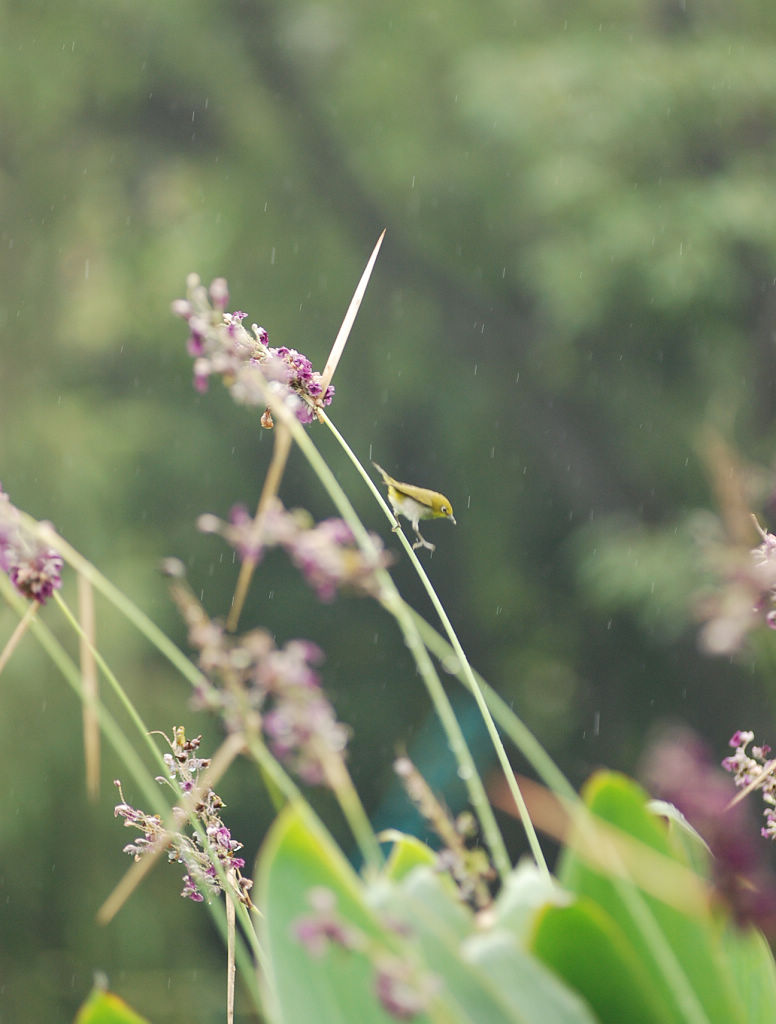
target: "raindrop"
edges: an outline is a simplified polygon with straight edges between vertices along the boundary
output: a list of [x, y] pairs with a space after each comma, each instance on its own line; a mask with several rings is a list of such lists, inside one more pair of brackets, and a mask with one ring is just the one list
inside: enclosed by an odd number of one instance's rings
[[467, 765], [460, 765], [457, 771], [458, 777], [465, 781], [471, 779], [473, 775], [472, 769]]

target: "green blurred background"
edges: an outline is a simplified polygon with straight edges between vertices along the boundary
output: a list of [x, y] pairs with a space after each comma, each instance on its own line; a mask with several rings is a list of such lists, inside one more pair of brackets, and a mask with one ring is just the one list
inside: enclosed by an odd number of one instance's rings
[[[711, 500], [697, 440], [710, 425], [753, 459], [769, 465], [773, 446], [776, 288], [776, 10], [767, 0], [642, 0], [286, 2], [175, 0], [0, 1], [0, 409], [0, 479], [14, 502], [57, 528], [182, 645], [186, 638], [156, 568], [163, 555], [178, 555], [212, 614], [226, 610], [236, 574], [228, 551], [195, 528], [196, 515], [256, 501], [272, 446], [250, 410], [234, 407], [220, 385], [201, 397], [192, 390], [185, 326], [168, 311], [190, 271], [229, 278], [232, 305], [268, 328], [271, 344], [297, 347], [321, 367], [372, 246], [384, 226], [386, 240], [336, 382], [332, 417], [364, 461], [374, 457], [400, 478], [443, 490], [453, 501], [459, 525], [430, 524], [432, 577], [472, 660], [531, 725], [576, 785], [599, 763], [633, 771], [651, 726], [677, 718], [698, 728], [720, 751], [733, 728], [755, 725], [773, 743], [771, 677], [747, 658], [712, 660], [700, 655], [688, 603], [698, 572], [687, 522]], [[84, 798], [79, 705], [30, 638], [0, 679], [4, 787], [0, 803], [0, 1021], [70, 1021], [97, 970], [154, 1022], [223, 1020], [224, 954], [205, 910], [179, 898], [179, 872], [161, 865], [107, 929], [94, 924], [95, 911], [128, 866], [111, 780], [123, 771], [108, 749], [99, 804]], [[326, 648], [325, 682], [341, 717], [354, 728], [351, 768], [371, 812], [382, 813], [397, 745], [422, 741], [435, 782], [444, 788], [448, 759], [427, 728], [428, 702], [392, 624], [374, 605], [350, 598], [322, 608], [280, 557], [269, 559], [254, 583], [244, 623], [266, 625], [279, 640], [309, 636]], [[130, 627], [100, 603], [99, 644], [151, 728], [205, 733], [204, 750], [218, 746], [219, 725], [187, 709], [188, 688]], [[221, 787], [228, 821], [252, 860], [271, 816], [267, 799], [251, 772], [239, 766]], [[377, 508], [322, 426], [310, 428], [367, 523], [399, 550]], [[283, 499], [325, 517], [333, 510], [297, 451], [284, 480]], [[394, 575], [407, 596], [428, 612], [420, 587], [400, 558]], [[45, 620], [75, 649], [54, 606]], [[516, 856], [523, 849], [516, 829], [505, 820]], [[74, 578], [69, 572], [63, 596], [74, 605]], [[16, 620], [0, 609], [3, 638]]]

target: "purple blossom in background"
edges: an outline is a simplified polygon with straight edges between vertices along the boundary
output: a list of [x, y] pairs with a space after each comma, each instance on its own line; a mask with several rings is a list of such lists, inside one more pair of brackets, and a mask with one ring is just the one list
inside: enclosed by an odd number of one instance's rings
[[339, 589], [346, 587], [362, 593], [373, 594], [377, 592], [375, 569], [387, 566], [391, 559], [383, 550], [382, 541], [374, 534], [370, 534], [374, 556], [366, 555], [357, 545], [350, 528], [341, 518], [331, 518], [321, 522], [311, 529], [299, 531], [285, 546], [293, 562], [302, 572], [309, 585], [314, 589], [320, 600], [328, 602], [334, 599]]
[[[229, 296], [225, 279], [217, 278], [207, 290], [195, 273], [187, 278], [187, 298], [173, 301], [172, 312], [187, 322], [190, 331], [186, 348], [194, 360], [194, 387], [201, 393], [207, 391], [211, 376], [220, 376], [228, 387], [235, 401], [245, 405], [266, 406], [265, 387], [269, 386], [281, 394], [300, 422], [308, 424], [314, 420], [316, 409], [330, 405], [334, 395], [334, 388], [331, 384], [324, 390], [321, 374], [313, 370], [310, 360], [296, 350], [283, 346], [276, 348], [269, 346], [266, 329], [252, 323], [250, 332], [242, 325], [247, 315], [243, 312], [228, 313], [224, 310]], [[266, 412], [261, 424], [271, 427], [271, 418]]]
[[260, 525], [260, 540], [256, 532], [256, 525], [243, 505], [231, 509], [228, 523], [209, 513], [198, 518], [197, 526], [203, 532], [219, 534], [236, 550], [242, 560], [248, 558], [258, 564], [265, 548], [278, 546], [283, 548], [322, 601], [331, 602], [340, 590], [348, 589], [360, 594], [375, 595], [380, 590], [375, 570], [387, 567], [391, 560], [378, 535], [370, 533], [371, 554], [358, 547], [349, 526], [340, 518], [331, 518], [314, 525], [308, 513], [301, 510], [287, 511], [276, 498], [263, 515]]
[[348, 727], [337, 721], [334, 710], [328, 700], [322, 693], [297, 687], [294, 691], [286, 690], [282, 697], [275, 700], [273, 708], [264, 715], [264, 731], [272, 753], [305, 782], [311, 785], [319, 785], [327, 782], [325, 771], [325, 754], [341, 755], [345, 750], [350, 732]]
[[19, 592], [25, 597], [43, 604], [62, 584], [61, 573], [63, 566], [63, 559], [56, 551], [39, 539], [33, 527], [29, 526], [24, 522], [20, 513], [0, 486], [0, 569], [6, 572]]
[[755, 519], [754, 524], [761, 537], [761, 543], [750, 551], [742, 546], [718, 540], [708, 545], [707, 561], [718, 580], [717, 584], [700, 598], [697, 604], [698, 615], [704, 622], [700, 635], [700, 645], [710, 654], [731, 654], [740, 649], [748, 633], [764, 624], [776, 629], [776, 535], [764, 530]]
[[278, 759], [307, 783], [329, 785], [327, 765], [331, 758], [343, 759], [350, 730], [339, 721], [322, 688], [317, 668], [323, 659], [323, 652], [311, 641], [296, 639], [279, 648], [266, 630], [255, 629], [239, 637], [227, 633], [222, 624], [209, 618], [191, 591], [178, 576], [173, 584], [173, 595], [189, 627], [189, 642], [199, 653], [199, 666], [204, 674], [194, 693], [194, 707], [219, 714], [230, 732], [260, 729], [268, 745]]
[[287, 549], [292, 546], [299, 532], [310, 525], [310, 516], [302, 511], [287, 512], [277, 498], [268, 507], [262, 517], [260, 538], [257, 534], [256, 524], [245, 506], [241, 504], [234, 505], [230, 511], [228, 523], [215, 516], [207, 513], [197, 519], [197, 527], [201, 532], [221, 535], [238, 554], [241, 560], [249, 559], [259, 564], [264, 549], [279, 546]]
[[[712, 880], [717, 898], [728, 907], [739, 925], [754, 924], [771, 937], [776, 936], [776, 878], [768, 865], [765, 853], [745, 802], [731, 803], [733, 796], [729, 782], [712, 761], [704, 744], [690, 730], [677, 730], [652, 746], [645, 763], [646, 782], [654, 794], [676, 806], [707, 843], [712, 855]], [[733, 739], [747, 740], [752, 734], [737, 733]], [[733, 759], [729, 758], [722, 765], [733, 771]], [[751, 777], [752, 768], [748, 767], [741, 775]], [[745, 758], [742, 748], [736, 753]]]

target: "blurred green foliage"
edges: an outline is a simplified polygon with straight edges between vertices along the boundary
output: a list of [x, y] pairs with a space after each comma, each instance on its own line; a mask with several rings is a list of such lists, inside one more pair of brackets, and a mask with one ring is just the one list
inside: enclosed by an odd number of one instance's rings
[[[321, 367], [374, 240], [384, 226], [388, 236], [336, 381], [333, 418], [364, 460], [375, 456], [391, 473], [450, 494], [459, 526], [435, 525], [431, 573], [472, 660], [532, 724], [576, 782], [597, 762], [632, 769], [649, 725], [667, 716], [687, 719], [717, 743], [772, 705], [769, 684], [747, 663], [712, 662], [699, 656], [686, 602], [695, 557], [680, 533], [689, 511], [710, 501], [696, 442], [710, 423], [752, 457], [770, 464], [774, 429], [776, 273], [774, 8], [763, 0], [697, 5], [683, 0], [571, 3], [315, 2], [79, 0], [63, 5], [0, 0], [0, 333], [0, 479], [15, 502], [56, 527], [181, 643], [186, 639], [155, 569], [161, 556], [179, 555], [212, 614], [226, 610], [236, 574], [226, 549], [194, 529], [197, 514], [255, 502], [272, 447], [252, 416], [216, 388], [202, 398], [192, 391], [184, 328], [168, 311], [190, 272], [229, 278], [232, 303], [268, 329], [271, 343], [298, 347]], [[97, 930], [93, 913], [126, 867], [110, 782], [119, 769], [106, 751], [101, 804], [90, 808], [83, 797], [79, 707], [30, 641], [2, 676], [0, 735], [7, 768], [0, 814], [1, 891], [8, 941], [0, 953], [4, 1020], [70, 1020], [100, 967], [113, 987], [153, 1021], [222, 1019], [222, 955], [203, 910], [178, 900], [174, 874], [159, 868], [109, 929]], [[328, 651], [324, 677], [341, 715], [355, 729], [351, 766], [370, 806], [380, 803], [396, 744], [410, 742], [428, 704], [393, 627], [366, 601], [321, 608], [280, 558], [261, 568], [244, 622], [319, 641]], [[202, 730], [214, 749], [219, 726], [187, 710], [187, 690], [125, 625], [100, 607], [100, 645], [152, 728]], [[223, 787], [234, 832], [255, 851], [271, 816], [267, 798], [239, 770]], [[284, 501], [330, 515], [325, 497], [296, 452], [284, 483]], [[324, 429], [311, 429], [370, 526], [390, 534]], [[396, 580], [423, 611], [426, 600], [401, 562]], [[10, 635], [15, 618], [3, 610], [0, 625]]]

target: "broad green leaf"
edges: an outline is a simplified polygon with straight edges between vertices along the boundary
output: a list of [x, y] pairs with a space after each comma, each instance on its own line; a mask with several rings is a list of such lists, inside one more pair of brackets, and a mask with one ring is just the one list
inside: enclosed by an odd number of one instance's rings
[[464, 944], [464, 954], [467, 960], [478, 967], [502, 996], [517, 1020], [539, 1024], [598, 1024], [587, 1003], [558, 977], [534, 957], [520, 949], [516, 937], [503, 929], [474, 936]]
[[74, 1024], [148, 1024], [148, 1020], [135, 1012], [118, 996], [100, 989], [94, 989], [78, 1012]]
[[626, 937], [612, 919], [597, 905], [582, 897], [571, 905], [563, 907], [548, 906], [538, 917], [531, 947], [538, 957], [561, 976], [571, 988], [585, 998], [603, 1024], [664, 1024], [675, 1019], [652, 985], [649, 975]]
[[459, 902], [457, 891], [447, 878], [421, 865], [412, 870], [398, 885], [385, 879], [370, 888], [370, 899], [381, 913], [400, 922], [413, 937], [423, 961], [440, 980], [446, 995], [455, 1008], [461, 1020], [471, 1024], [506, 1024], [513, 1020], [508, 1011], [490, 991], [484, 976], [462, 960], [461, 943], [472, 933], [474, 926], [473, 914]]
[[[634, 844], [633, 855], [620, 858], [627, 868], [638, 868], [643, 860], [640, 888], [625, 877], [604, 871], [570, 848], [565, 851], [559, 877], [570, 890], [591, 899], [614, 920], [649, 974], [656, 991], [672, 1012], [665, 1020], [695, 1024], [746, 1024], [735, 986], [723, 956], [719, 926], [705, 899], [684, 900], [685, 895], [692, 896], [697, 875], [690, 873], [690, 857], [665, 826], [647, 807], [647, 796], [635, 782], [617, 773], [599, 773], [589, 781], [582, 796], [594, 816], [643, 844], [641, 854]], [[659, 855], [654, 865], [662, 865], [667, 877], [673, 874], [674, 865], [687, 873], [687, 893], [675, 887], [671, 895], [661, 893], [660, 867], [647, 868], [652, 850]]]
[[500, 938], [487, 933], [478, 934], [473, 914], [461, 904], [455, 890], [444, 877], [427, 868], [418, 867], [396, 885], [379, 884], [370, 890], [370, 896], [384, 912], [401, 921], [414, 937], [424, 962], [441, 980], [448, 998], [460, 1011], [461, 1019], [473, 1024], [584, 1024], [592, 1024], [593, 1018], [576, 998], [534, 958], [520, 951], [516, 937], [499, 928]]
[[740, 929], [731, 924], [723, 934], [723, 945], [730, 972], [735, 982], [747, 1021], [765, 1021], [773, 1015], [776, 1004], [776, 965], [771, 949], [762, 933], [754, 928]]
[[360, 880], [320, 822], [304, 804], [286, 807], [273, 825], [258, 857], [257, 872], [259, 897], [263, 915], [259, 933], [266, 956], [265, 971], [268, 1016], [276, 1024], [297, 1024], [304, 1021], [331, 1024], [354, 1021], [366, 1024], [388, 1024], [393, 1020], [378, 1002], [375, 984], [376, 968], [366, 952], [348, 950], [332, 944], [318, 957], [309, 952], [294, 932], [299, 921], [313, 914], [308, 898], [309, 891], [321, 885], [335, 893], [337, 915], [372, 939], [391, 948], [391, 941], [363, 899]]
[[416, 837], [396, 830], [387, 830], [379, 835], [381, 842], [392, 842], [393, 846], [385, 868], [385, 874], [396, 881], [400, 881], [414, 868], [421, 865], [431, 866], [435, 863], [437, 858], [435, 852], [428, 846]]

